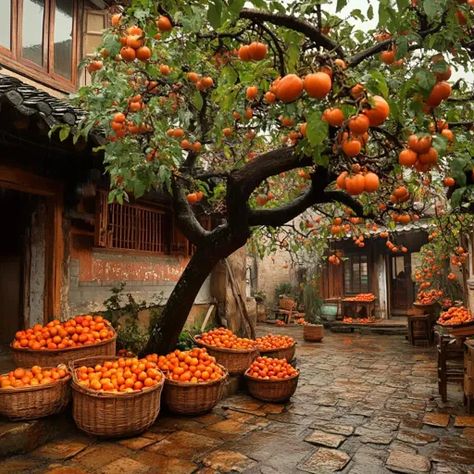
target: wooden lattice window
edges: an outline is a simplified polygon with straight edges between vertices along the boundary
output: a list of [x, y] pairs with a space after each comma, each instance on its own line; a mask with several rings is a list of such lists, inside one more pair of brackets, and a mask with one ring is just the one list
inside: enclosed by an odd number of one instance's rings
[[365, 293], [369, 291], [369, 280], [368, 259], [367, 255], [348, 255], [346, 260], [344, 263], [344, 289], [346, 294], [350, 294]]
[[122, 205], [116, 203], [108, 204], [107, 199], [107, 193], [100, 193], [96, 221], [96, 245], [103, 248], [130, 250], [167, 254], [172, 251], [173, 244], [172, 240], [173, 234], [171, 214], [167, 210], [147, 205], [126, 203]]

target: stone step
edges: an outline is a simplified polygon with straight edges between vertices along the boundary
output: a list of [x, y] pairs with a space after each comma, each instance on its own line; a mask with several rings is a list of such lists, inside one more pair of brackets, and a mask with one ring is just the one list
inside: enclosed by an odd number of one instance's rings
[[0, 418], [0, 459], [6, 457], [16, 454], [27, 453], [55, 438], [65, 435], [73, 429], [74, 423], [70, 414], [66, 413], [30, 421], [10, 421], [4, 418]]

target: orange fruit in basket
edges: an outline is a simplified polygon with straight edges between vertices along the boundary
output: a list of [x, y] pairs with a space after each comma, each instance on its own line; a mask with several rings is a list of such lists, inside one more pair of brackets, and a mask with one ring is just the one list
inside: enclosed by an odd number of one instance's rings
[[269, 334], [262, 337], [257, 338], [256, 341], [259, 350], [265, 351], [266, 350], [282, 349], [291, 347], [296, 342], [292, 337], [283, 335], [275, 335]]
[[56, 320], [50, 322], [43, 326], [36, 324], [31, 328], [24, 331], [18, 331], [12, 344], [14, 348], [28, 348], [32, 350], [59, 349], [94, 344], [112, 338], [114, 334], [113, 330], [108, 326], [102, 316], [81, 315], [64, 322]]
[[92, 390], [105, 391], [116, 393], [122, 393], [140, 390], [157, 385], [162, 380], [162, 373], [156, 368], [156, 364], [145, 359], [129, 358], [120, 358], [116, 360], [105, 361], [101, 364], [97, 364], [93, 367], [82, 366], [76, 369], [76, 377], [80, 385]]
[[34, 366], [30, 369], [18, 368], [6, 374], [0, 375], [0, 388], [12, 388], [34, 386], [52, 383], [66, 377], [68, 374], [67, 369], [60, 367], [49, 369], [44, 369], [38, 366]]
[[188, 383], [197, 383], [204, 382], [210, 379], [217, 380], [224, 376], [224, 372], [221, 367], [217, 365], [215, 358], [209, 355], [205, 349], [201, 348], [195, 348], [189, 351], [184, 351], [176, 350], [164, 356], [158, 356], [155, 354], [151, 354], [146, 357], [148, 361], [157, 361], [158, 367], [164, 372], [166, 377], [172, 380]]
[[285, 360], [287, 359], [280, 359], [265, 357], [257, 357], [246, 372], [248, 376], [265, 380], [282, 380], [290, 378], [298, 374], [298, 371]]
[[212, 346], [224, 348], [235, 349], [254, 349], [256, 346], [254, 341], [250, 339], [237, 337], [231, 330], [224, 328], [219, 328], [200, 334], [200, 340], [205, 344]]

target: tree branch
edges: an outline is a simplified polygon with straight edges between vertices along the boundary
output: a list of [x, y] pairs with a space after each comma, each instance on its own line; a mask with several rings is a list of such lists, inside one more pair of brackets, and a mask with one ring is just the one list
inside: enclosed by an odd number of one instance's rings
[[312, 187], [310, 189], [289, 204], [277, 208], [271, 209], [251, 210], [249, 214], [249, 225], [252, 226], [260, 226], [258, 225], [277, 227], [282, 225], [292, 220], [308, 208], [317, 202], [317, 196]]
[[308, 21], [291, 16], [282, 14], [277, 14], [251, 9], [243, 8], [240, 13], [240, 18], [247, 19], [257, 22], [268, 22], [278, 26], [282, 26], [301, 33], [310, 39], [319, 46], [331, 51], [335, 50], [342, 59], [344, 57], [344, 53], [340, 45], [339, 45], [326, 36], [322, 34], [320, 30], [309, 22]]
[[307, 209], [316, 204], [321, 204], [333, 202], [338, 202], [349, 207], [360, 217], [367, 217], [364, 213], [362, 204], [343, 191], [325, 191], [326, 186], [332, 181], [332, 177], [328, 174], [326, 169], [322, 168], [318, 168], [311, 176], [312, 183], [310, 189], [287, 205], [272, 209], [251, 210], [249, 213], [249, 226], [266, 225], [276, 227], [283, 225], [295, 218]]
[[350, 208], [355, 212], [357, 217], [371, 218], [371, 216], [364, 214], [363, 208], [362, 204], [344, 191], [325, 191], [323, 194], [327, 202], [338, 202], [345, 205]]
[[[386, 49], [396, 41], [392, 38], [385, 40], [380, 42], [370, 47], [355, 54], [349, 59], [347, 63], [348, 67], [353, 67], [357, 65], [364, 60]], [[419, 35], [423, 40], [426, 36], [438, 32], [444, 24], [446, 19], [446, 13], [445, 11], [439, 24], [431, 28], [425, 30], [419, 31]], [[419, 44], [417, 45], [410, 45], [409, 50], [419, 49], [423, 46]]]
[[313, 164], [312, 158], [308, 156], [300, 155], [296, 153], [294, 147], [284, 147], [261, 154], [251, 161], [247, 163], [244, 167], [231, 173], [232, 183], [240, 188], [241, 197], [246, 201], [253, 191], [262, 181], [271, 176], [299, 167], [309, 166]]
[[178, 184], [177, 177], [172, 177], [172, 190], [174, 214], [179, 224], [179, 228], [190, 242], [196, 245], [198, 245], [202, 243], [210, 233], [210, 232], [204, 229], [197, 219], [190, 205], [187, 201], [185, 195], [184, 188]]

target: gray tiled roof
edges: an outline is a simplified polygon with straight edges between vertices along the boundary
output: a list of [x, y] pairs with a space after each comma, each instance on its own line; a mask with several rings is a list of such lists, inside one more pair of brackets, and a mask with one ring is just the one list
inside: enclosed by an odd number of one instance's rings
[[65, 101], [59, 99], [52, 96], [46, 92], [27, 84], [16, 78], [4, 74], [0, 74], [0, 103], [7, 102], [23, 115], [28, 116], [39, 116], [51, 127], [57, 124], [66, 124], [72, 126], [78, 123], [84, 115], [84, 111], [73, 107]]

